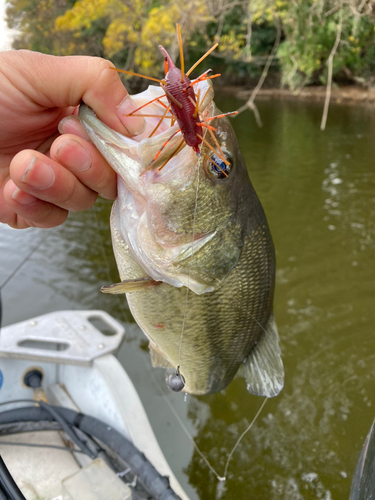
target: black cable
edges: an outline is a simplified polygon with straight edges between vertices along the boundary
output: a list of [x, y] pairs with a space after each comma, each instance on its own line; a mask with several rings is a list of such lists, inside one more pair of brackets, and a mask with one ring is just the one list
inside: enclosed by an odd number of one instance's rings
[[[0, 402], [0, 406], [15, 403], [28, 402], [33, 404], [33, 406], [39, 406], [43, 408], [52, 416], [54, 420], [60, 424], [63, 431], [65, 431], [75, 444], [87, 455], [92, 459], [97, 459], [98, 453], [93, 451], [89, 449], [86, 445], [77, 435], [72, 425], [78, 425], [74, 423], [70, 425], [60, 414], [55, 408], [47, 404], [42, 401], [35, 401], [31, 399], [20, 399], [1, 403]], [[83, 415], [78, 413], [77, 414], [76, 418], [78, 423]]]
[[[126, 438], [120, 433], [107, 424], [94, 417], [85, 415], [80, 420], [79, 425], [80, 429], [86, 434], [105, 444], [110, 449], [119, 456], [131, 467], [132, 473], [139, 477], [137, 478], [155, 500], [176, 500], [181, 499], [170, 487], [168, 478], [161, 476], [153, 466], [141, 452]], [[45, 407], [49, 405], [44, 404], [37, 407], [30, 406], [22, 408], [0, 412], [0, 425], [19, 422], [41, 421], [50, 421], [55, 419], [51, 412], [47, 411]], [[53, 406], [52, 409], [61, 416], [69, 426], [77, 419], [77, 412], [66, 408]]]
[[4, 491], [1, 487], [0, 485], [0, 500], [9, 500], [9, 499], [6, 495]]
[[35, 421], [37, 422], [17, 423], [12, 423], [4, 424], [0, 425], [0, 437], [13, 434], [25, 433], [29, 432], [50, 431], [61, 431], [61, 426], [58, 422], [52, 421], [47, 422], [41, 421]]
[[95, 453], [88, 448], [82, 440], [78, 437], [73, 428], [57, 410], [53, 407], [47, 404], [42, 401], [38, 401], [39, 405], [42, 408], [53, 417], [53, 419], [60, 423], [62, 428], [79, 448], [92, 459], [94, 459], [97, 457], [97, 453]]
[[0, 454], [0, 484], [7, 495], [9, 499], [14, 500], [26, 500], [26, 499], [18, 487], [10, 473], [7, 468]]
[[[17, 445], [22, 445], [36, 447], [44, 447], [46, 446], [63, 450], [69, 451], [73, 453], [84, 453], [81, 450], [40, 444], [19, 443], [7, 442], [2, 440], [3, 436], [32, 432], [55, 431], [62, 431], [61, 424], [55, 421], [48, 421], [38, 420], [40, 421], [17, 422], [9, 423], [0, 425], [0, 449], [2, 444]], [[88, 446], [98, 453], [98, 457], [103, 459], [108, 466], [117, 474], [129, 468], [129, 474], [121, 478], [126, 484], [131, 483], [134, 477], [128, 464], [112, 450], [103, 443], [98, 444], [96, 440], [79, 429], [75, 427], [75, 430], [81, 439], [85, 439]], [[134, 500], [140, 500], [145, 498], [150, 499], [149, 494], [143, 489], [140, 482], [133, 493]], [[0, 500], [3, 500], [1, 496]]]

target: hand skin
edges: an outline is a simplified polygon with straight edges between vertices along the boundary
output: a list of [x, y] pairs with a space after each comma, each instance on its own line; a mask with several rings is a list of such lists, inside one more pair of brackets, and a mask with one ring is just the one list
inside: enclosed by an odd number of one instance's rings
[[37, 227], [48, 228], [62, 224], [67, 218], [69, 211], [85, 210], [91, 207], [99, 194], [105, 198], [112, 199], [116, 198], [116, 174], [92, 144], [77, 117], [79, 103], [83, 101], [94, 110], [99, 118], [110, 127], [125, 135], [130, 136], [140, 133], [144, 127], [144, 118], [122, 116], [136, 109], [116, 72], [109, 69], [113, 63], [103, 59], [86, 56], [57, 57], [28, 51], [16, 51], [0, 52], [0, 222], [15, 228]]

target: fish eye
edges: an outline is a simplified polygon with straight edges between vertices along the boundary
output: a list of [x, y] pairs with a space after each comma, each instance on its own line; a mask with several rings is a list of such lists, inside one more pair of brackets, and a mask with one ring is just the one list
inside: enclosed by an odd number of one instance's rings
[[209, 172], [217, 179], [223, 179], [229, 176], [232, 168], [232, 164], [231, 159], [228, 155], [224, 154], [226, 160], [229, 164], [224, 162], [223, 158], [215, 154], [211, 154], [210, 161], [208, 167]]

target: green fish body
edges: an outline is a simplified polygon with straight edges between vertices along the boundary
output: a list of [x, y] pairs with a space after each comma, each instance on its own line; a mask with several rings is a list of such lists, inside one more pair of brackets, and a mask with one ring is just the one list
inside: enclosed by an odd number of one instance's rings
[[[109, 293], [125, 293], [134, 318], [149, 339], [152, 365], [175, 369], [179, 368], [185, 384], [184, 391], [194, 394], [208, 394], [225, 389], [242, 364], [248, 389], [251, 393], [273, 397], [283, 388], [284, 374], [273, 310], [275, 275], [275, 254], [272, 240], [264, 212], [251, 182], [232, 127], [226, 118], [209, 121], [217, 130], [216, 135], [206, 132], [204, 136], [211, 146], [202, 145], [200, 157], [187, 145], [160, 170], [169, 153], [162, 154], [152, 169], [147, 168], [157, 152], [175, 129], [165, 122], [155, 137], [147, 138], [156, 123], [148, 119], [146, 129], [139, 137], [131, 139], [116, 133], [100, 122], [89, 108], [82, 105], [79, 116], [91, 139], [118, 175], [118, 197], [112, 209], [111, 224], [113, 247], [122, 282], [102, 289]], [[212, 87], [205, 82], [200, 84], [207, 97], [200, 110], [204, 119], [220, 114], [213, 101]], [[162, 91], [151, 85], [148, 90], [132, 98], [138, 107]], [[217, 150], [216, 139], [230, 164], [226, 177], [220, 169], [220, 157], [213, 155], [212, 149]], [[157, 102], [149, 105], [148, 114], [164, 114]], [[180, 134], [175, 134], [170, 149], [181, 140]]]

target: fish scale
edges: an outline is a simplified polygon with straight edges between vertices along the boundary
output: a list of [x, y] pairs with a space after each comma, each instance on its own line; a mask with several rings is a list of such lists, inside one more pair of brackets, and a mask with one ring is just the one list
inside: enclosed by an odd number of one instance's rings
[[[180, 364], [189, 392], [196, 394], [205, 394], [222, 390], [236, 373], [240, 365], [263, 333], [272, 310], [272, 302], [273, 294], [268, 294], [274, 285], [274, 257], [272, 241], [267, 227], [262, 226], [246, 238], [239, 263], [230, 274], [222, 287], [209, 294], [197, 295], [189, 291], [187, 310], [185, 311], [186, 287], [176, 288], [166, 284], [150, 289], [128, 293], [127, 298], [130, 309], [141, 328], [161, 352], [169, 354], [165, 356], [171, 367], [177, 366], [180, 347], [183, 317], [186, 312], [185, 325], [181, 349]], [[133, 270], [131, 255], [124, 260], [129, 264], [131, 270], [120, 271], [121, 277], [128, 276], [141, 277], [142, 272], [135, 262]], [[248, 268], [256, 270], [249, 279]], [[156, 325], [164, 324], [162, 329]], [[120, 244], [117, 239], [115, 247]]]

